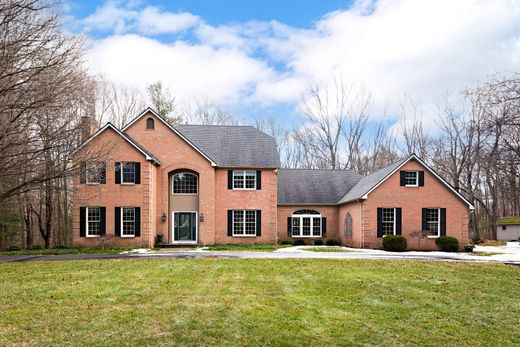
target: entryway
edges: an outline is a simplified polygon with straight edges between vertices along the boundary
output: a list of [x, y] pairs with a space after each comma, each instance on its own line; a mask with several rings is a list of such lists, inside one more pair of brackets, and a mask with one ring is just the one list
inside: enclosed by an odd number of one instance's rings
[[174, 221], [172, 230], [174, 243], [197, 243], [198, 220], [197, 212], [193, 211], [187, 211], [179, 212], [175, 211], [173, 214], [173, 221]]

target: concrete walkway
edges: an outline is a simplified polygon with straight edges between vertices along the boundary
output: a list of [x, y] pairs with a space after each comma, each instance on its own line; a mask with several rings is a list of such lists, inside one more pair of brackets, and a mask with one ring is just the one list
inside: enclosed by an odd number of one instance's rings
[[78, 260], [101, 259], [146, 259], [191, 258], [195, 259], [210, 258], [268, 259], [337, 259], [404, 260], [451, 261], [479, 262], [496, 263], [502, 263], [520, 266], [520, 245], [516, 243], [510, 243], [506, 246], [500, 247], [476, 247], [475, 252], [495, 252], [500, 254], [488, 256], [478, 256], [467, 253], [421, 252], [414, 251], [397, 253], [380, 250], [359, 249], [342, 247], [334, 247], [341, 252], [315, 252], [307, 250], [310, 246], [291, 247], [279, 249], [273, 252], [211, 252], [198, 249], [187, 251], [163, 251], [143, 253], [109, 254], [42, 255], [28, 256], [0, 256], [0, 262], [52, 261], [57, 260]]

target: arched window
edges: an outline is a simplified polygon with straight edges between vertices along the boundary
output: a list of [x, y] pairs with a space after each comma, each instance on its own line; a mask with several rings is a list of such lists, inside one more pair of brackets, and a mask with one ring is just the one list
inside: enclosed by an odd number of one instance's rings
[[345, 236], [349, 238], [353, 236], [352, 235], [353, 223], [351, 214], [348, 211], [347, 214], [345, 216]]
[[291, 229], [293, 237], [322, 237], [322, 222], [323, 220], [320, 213], [314, 210], [298, 210], [293, 213], [291, 217]]
[[149, 130], [153, 130], [154, 128], [154, 119], [150, 117], [151, 118], [147, 118], [146, 123], [146, 129]]
[[198, 194], [198, 178], [196, 174], [185, 172], [181, 172], [173, 175], [172, 183], [173, 187], [173, 194]]

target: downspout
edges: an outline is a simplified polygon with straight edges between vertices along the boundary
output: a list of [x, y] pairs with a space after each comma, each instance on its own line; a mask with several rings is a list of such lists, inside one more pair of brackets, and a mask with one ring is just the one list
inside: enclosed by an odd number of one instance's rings
[[365, 238], [363, 224], [363, 216], [364, 212], [363, 205], [363, 200], [360, 200], [360, 223], [361, 241], [361, 247], [363, 250], [364, 246], [364, 240]]

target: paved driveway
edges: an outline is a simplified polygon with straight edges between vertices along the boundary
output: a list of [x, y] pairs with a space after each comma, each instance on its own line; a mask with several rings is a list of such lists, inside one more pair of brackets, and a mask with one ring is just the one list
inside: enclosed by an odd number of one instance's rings
[[[126, 259], [189, 258], [197, 259], [206, 258], [224, 258], [257, 259], [261, 258], [270, 259], [353, 259], [406, 260], [449, 261], [483, 262], [502, 263], [520, 265], [520, 245], [513, 244], [507, 247], [501, 247], [501, 254], [489, 256], [477, 256], [465, 253], [425, 252], [406, 252], [396, 253], [377, 250], [341, 248], [344, 252], [313, 252], [305, 249], [309, 247], [293, 247], [280, 249], [274, 252], [211, 252], [198, 250], [186, 251], [176, 251], [168, 250], [156, 252], [144, 253], [117, 254], [65, 255], [19, 256], [0, 256], [0, 262], [52, 261], [57, 260], [115, 259]], [[487, 247], [483, 250], [477, 247], [476, 252], [499, 252], [498, 247]]]

